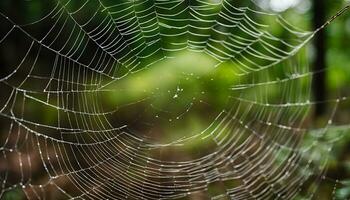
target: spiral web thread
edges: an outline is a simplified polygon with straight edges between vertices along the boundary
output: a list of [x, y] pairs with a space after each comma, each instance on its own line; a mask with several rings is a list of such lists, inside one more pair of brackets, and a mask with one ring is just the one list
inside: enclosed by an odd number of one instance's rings
[[[16, 190], [22, 190], [28, 199], [51, 199], [54, 193], [64, 199], [200, 199], [202, 195], [214, 199], [291, 199], [303, 196], [311, 200], [317, 193], [319, 184], [330, 179], [325, 176], [328, 159], [334, 143], [344, 137], [341, 133], [330, 141], [325, 139], [329, 128], [336, 125], [334, 121], [339, 106], [349, 101], [348, 97], [341, 97], [322, 102], [313, 102], [310, 97], [312, 76], [319, 72], [311, 71], [305, 59], [305, 45], [317, 32], [302, 31], [287, 22], [280, 15], [262, 12], [251, 2], [249, 6], [241, 5], [237, 1], [171, 0], [118, 1], [83, 0], [79, 1], [50, 1], [46, 14], [35, 20], [21, 24], [10, 18], [2, 11], [0, 19], [1, 23], [0, 47], [7, 50], [9, 41], [17, 40], [16, 55], [17, 63], [10, 67], [11, 72], [0, 78], [1, 96], [0, 113], [6, 131], [1, 133], [1, 175], [1, 196]], [[232, 66], [237, 83], [227, 88], [230, 92], [224, 108], [215, 114], [203, 130], [167, 143], [157, 142], [139, 133], [125, 124], [116, 124], [112, 117], [120, 111], [118, 106], [104, 106], [102, 96], [106, 93], [123, 93], [112, 86], [136, 74], [151, 70], [154, 65], [169, 60], [176, 60], [178, 51], [205, 55], [216, 61], [212, 68], [217, 69], [225, 65]], [[162, 118], [172, 124], [193, 111], [195, 106], [207, 103], [202, 98], [192, 98], [183, 112], [167, 119], [153, 104], [147, 105], [147, 98], [156, 98], [160, 94], [146, 93], [149, 95], [130, 104], [146, 104], [145, 112], [158, 113], [154, 118]], [[166, 149], [179, 149], [184, 148], [194, 142], [209, 146], [197, 156], [177, 160], [165, 159], [167, 155]], [[313, 105], [326, 103], [331, 105], [327, 119], [320, 129], [314, 129], [306, 126]], [[276, 26], [282, 29], [287, 34], [280, 38], [273, 31]], [[52, 113], [52, 119], [42, 119], [38, 116], [47, 112]], [[180, 73], [182, 78], [195, 79], [192, 74]], [[171, 101], [182, 97], [176, 94], [182, 89], [177, 88]], [[46, 29], [38, 34], [37, 27], [45, 25]], [[340, 184], [337, 180], [330, 180], [335, 188]], [[270, 19], [271, 24], [263, 24], [262, 19]], [[348, 130], [346, 122], [339, 129]], [[270, 89], [277, 93], [271, 96]]]

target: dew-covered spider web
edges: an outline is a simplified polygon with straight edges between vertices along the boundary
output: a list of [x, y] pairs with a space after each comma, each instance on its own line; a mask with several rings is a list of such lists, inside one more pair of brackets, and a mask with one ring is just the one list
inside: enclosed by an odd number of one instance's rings
[[[1, 126], [0, 143], [0, 198], [21, 193], [25, 199], [306, 199], [316, 199], [320, 190], [319, 185], [323, 182], [328, 182], [334, 190], [343, 183], [326, 175], [334, 144], [343, 138], [350, 122], [337, 117], [339, 110], [350, 102], [346, 95], [340, 95], [323, 102], [317, 102], [312, 99], [312, 77], [322, 71], [311, 71], [308, 55], [308, 44], [318, 31], [304, 31], [291, 24], [280, 15], [261, 10], [255, 2], [229, 0], [51, 0], [41, 5], [37, 15], [22, 19], [12, 12], [21, 12], [21, 8], [10, 9], [4, 4], [0, 14], [0, 48], [1, 52], [0, 103]], [[310, 125], [313, 109], [316, 104], [328, 105], [327, 114], [317, 125]], [[28, 7], [41, 1], [25, 1]]]

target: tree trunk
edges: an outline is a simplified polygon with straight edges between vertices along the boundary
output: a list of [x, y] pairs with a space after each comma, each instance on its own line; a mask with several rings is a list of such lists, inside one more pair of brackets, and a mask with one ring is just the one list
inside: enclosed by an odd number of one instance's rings
[[[324, 29], [322, 29], [316, 34], [315, 39], [315, 50], [316, 55], [314, 63], [313, 71], [316, 72], [313, 77], [313, 89], [314, 101], [318, 102], [315, 108], [315, 117], [321, 116], [325, 113], [326, 109], [324, 102], [326, 98], [326, 70], [325, 72], [326, 66], [326, 37]], [[324, 24], [326, 20], [326, 10], [325, 8], [326, 4], [325, 0], [313, 0], [313, 25], [315, 30]]]

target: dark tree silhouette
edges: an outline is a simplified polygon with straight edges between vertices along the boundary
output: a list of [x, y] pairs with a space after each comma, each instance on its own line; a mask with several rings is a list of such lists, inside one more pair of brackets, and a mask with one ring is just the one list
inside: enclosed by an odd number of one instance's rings
[[[315, 37], [315, 43], [314, 41], [316, 53], [314, 64], [314, 71], [319, 72], [314, 74], [313, 81], [313, 90], [314, 100], [318, 102], [323, 102], [326, 98], [326, 71], [325, 73], [326, 65], [326, 34], [324, 28], [317, 33]], [[313, 23], [314, 29], [321, 27], [325, 23], [326, 19], [326, 4], [325, 0], [313, 0]], [[315, 109], [315, 116], [317, 117], [322, 115], [325, 113], [326, 109], [325, 105], [322, 103], [317, 103]]]

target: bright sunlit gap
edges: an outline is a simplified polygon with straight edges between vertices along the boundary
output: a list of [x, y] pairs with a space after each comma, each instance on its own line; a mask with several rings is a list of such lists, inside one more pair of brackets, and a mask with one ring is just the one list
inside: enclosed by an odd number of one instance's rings
[[296, 8], [296, 10], [301, 12], [305, 12], [310, 9], [311, 5], [310, 1], [308, 0], [260, 0], [256, 1], [259, 5], [265, 9], [270, 9], [276, 12], [282, 12], [287, 10], [288, 9], [292, 8]]

